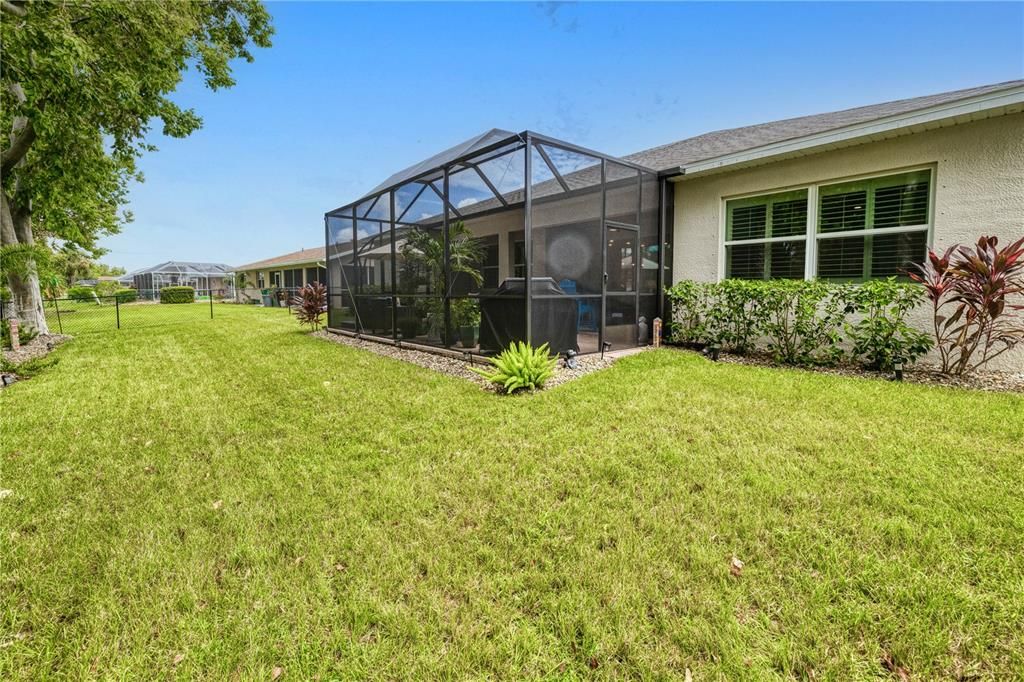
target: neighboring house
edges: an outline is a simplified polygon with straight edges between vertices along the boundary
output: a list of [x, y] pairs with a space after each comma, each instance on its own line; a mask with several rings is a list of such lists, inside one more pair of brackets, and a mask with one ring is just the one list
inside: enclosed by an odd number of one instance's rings
[[323, 247], [316, 247], [288, 253], [237, 267], [233, 269], [237, 280], [239, 274], [244, 274], [245, 286], [238, 289], [237, 294], [240, 300], [261, 300], [261, 292], [268, 289], [289, 290], [298, 289], [309, 283], [316, 281], [326, 284], [325, 251]]
[[234, 294], [230, 266], [220, 263], [211, 263], [168, 261], [154, 266], [137, 270], [119, 278], [121, 282], [130, 282], [143, 298], [156, 298], [160, 289], [169, 286], [192, 286], [198, 295], [207, 296], [211, 291], [215, 297], [230, 296]]
[[[726, 278], [821, 278], [845, 282], [903, 274], [911, 263], [923, 260], [926, 249], [973, 242], [982, 234], [995, 234], [1005, 243], [1024, 235], [1024, 82], [1015, 81], [704, 134], [617, 159], [529, 132], [491, 131], [393, 176], [363, 199], [327, 213], [331, 328], [404, 339], [399, 329], [372, 330], [360, 322], [361, 243], [386, 242], [409, 225], [443, 234], [442, 225], [461, 218], [477, 238], [489, 243], [486, 261], [500, 282], [519, 275], [547, 279], [555, 288], [520, 297], [516, 335], [538, 343], [553, 336], [546, 322], [555, 299], [572, 299], [576, 304], [575, 347], [583, 352], [644, 342], [638, 318], [665, 314], [659, 291], [682, 278], [710, 281]], [[403, 287], [400, 276], [392, 292], [395, 327], [408, 296], [439, 296], [441, 292]], [[1024, 352], [1001, 357], [1002, 367], [1024, 367]], [[494, 289], [471, 289], [467, 295], [484, 305]], [[583, 343], [584, 307], [592, 337]], [[402, 256], [397, 248], [393, 266], [401, 270]], [[459, 294], [441, 297], [449, 308]]]

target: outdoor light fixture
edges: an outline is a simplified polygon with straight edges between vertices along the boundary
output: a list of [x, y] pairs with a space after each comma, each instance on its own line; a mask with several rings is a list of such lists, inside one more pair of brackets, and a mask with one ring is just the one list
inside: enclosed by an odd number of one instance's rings
[[575, 370], [578, 366], [578, 362], [577, 355], [576, 351], [570, 349], [565, 352], [565, 360], [564, 358], [565, 367], [571, 370]]
[[608, 350], [610, 350], [612, 345], [611, 342], [606, 341], [602, 343], [601, 358], [603, 361], [604, 357], [604, 353]]
[[721, 348], [719, 344], [712, 344], [708, 349], [711, 360], [717, 362], [719, 361]]
[[903, 362], [902, 358], [896, 358], [894, 361], [894, 370], [895, 374], [894, 379], [896, 381], [903, 381]]

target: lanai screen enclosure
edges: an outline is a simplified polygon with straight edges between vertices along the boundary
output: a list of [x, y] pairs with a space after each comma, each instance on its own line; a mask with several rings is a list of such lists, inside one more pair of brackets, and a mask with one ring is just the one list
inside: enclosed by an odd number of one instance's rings
[[328, 324], [332, 330], [473, 353], [493, 354], [515, 340], [550, 344], [551, 351], [589, 353], [644, 344], [651, 321], [657, 315], [664, 274], [659, 215], [659, 183], [656, 171], [531, 132], [515, 133], [493, 129], [396, 174], [362, 198], [325, 214], [328, 272]]

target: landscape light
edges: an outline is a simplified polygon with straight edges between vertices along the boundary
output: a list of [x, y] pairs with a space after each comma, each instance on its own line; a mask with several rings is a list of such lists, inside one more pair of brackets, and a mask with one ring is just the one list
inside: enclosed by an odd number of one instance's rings
[[719, 361], [721, 348], [719, 344], [715, 343], [708, 347], [711, 360], [717, 362]]
[[610, 350], [612, 345], [611, 342], [606, 341], [602, 343], [601, 358], [603, 361], [604, 357], [604, 353], [608, 350]]
[[577, 353], [574, 350], [570, 349], [565, 352], [565, 366], [569, 369], [573, 370], [577, 369], [578, 365]]
[[895, 375], [894, 377], [895, 381], [903, 381], [903, 362], [902, 358], [896, 358], [894, 361], [894, 369]]

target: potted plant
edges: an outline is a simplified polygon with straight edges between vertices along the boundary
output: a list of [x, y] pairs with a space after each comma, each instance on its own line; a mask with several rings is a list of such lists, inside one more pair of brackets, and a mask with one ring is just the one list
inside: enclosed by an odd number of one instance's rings
[[460, 299], [452, 302], [452, 319], [454, 326], [458, 329], [461, 345], [465, 348], [471, 348], [477, 346], [480, 321], [480, 315], [478, 303], [472, 299]]

